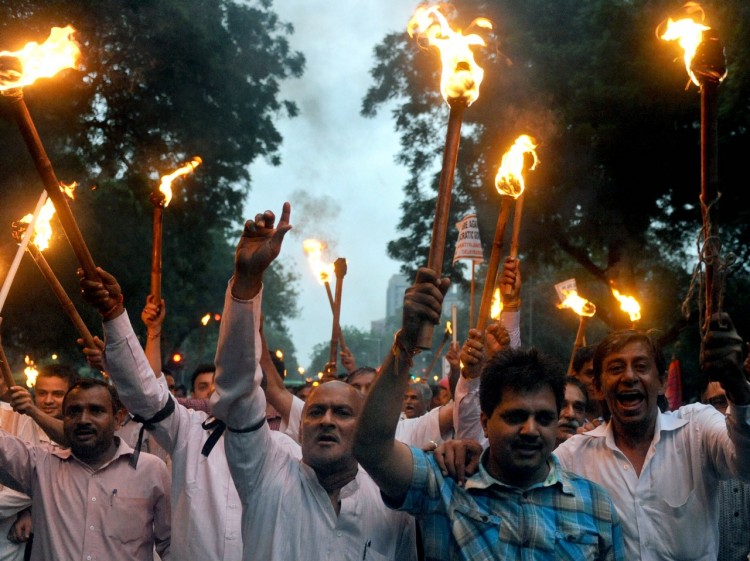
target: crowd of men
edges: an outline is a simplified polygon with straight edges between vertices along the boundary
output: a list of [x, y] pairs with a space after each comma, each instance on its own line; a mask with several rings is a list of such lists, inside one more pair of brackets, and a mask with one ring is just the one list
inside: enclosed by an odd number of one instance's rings
[[742, 342], [726, 313], [714, 317], [703, 343], [702, 363], [708, 384], [702, 402], [666, 412], [659, 407], [666, 383], [666, 365], [660, 347], [649, 334], [636, 330], [613, 331], [594, 347], [581, 349], [567, 372], [538, 349], [523, 347], [519, 330], [521, 281], [518, 260], [506, 260], [502, 273], [504, 308], [501, 319], [482, 332], [472, 329], [462, 347], [452, 345], [446, 357], [452, 374], [433, 389], [410, 376], [423, 323], [438, 323], [449, 281], [422, 267], [405, 295], [401, 328], [380, 367], [355, 367], [353, 355], [343, 357], [347, 372], [293, 394], [286, 387], [263, 335], [263, 274], [280, 253], [292, 212], [287, 202], [278, 220], [270, 210], [247, 222], [236, 250], [234, 274], [228, 285], [214, 364], [200, 366], [191, 378], [191, 397], [177, 397], [174, 377], [162, 368], [160, 342], [167, 305], [149, 298], [140, 315], [147, 329], [145, 346], [136, 337], [118, 280], [100, 268], [96, 279], [80, 274], [83, 297], [102, 314], [104, 340], [83, 352], [105, 378], [80, 378], [63, 369], [41, 370], [33, 396], [22, 386], [1, 389], [7, 403], [0, 403], [0, 559], [281, 561], [330, 559], [374, 561], [523, 559], [528, 560], [745, 560], [750, 552], [748, 485], [750, 481], [750, 388], [742, 358]]

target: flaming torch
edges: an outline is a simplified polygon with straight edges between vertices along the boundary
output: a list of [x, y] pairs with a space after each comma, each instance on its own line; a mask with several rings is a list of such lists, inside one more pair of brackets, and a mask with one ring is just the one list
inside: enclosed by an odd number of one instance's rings
[[557, 306], [561, 309], [565, 308], [572, 309], [579, 317], [579, 324], [568, 369], [569, 375], [572, 371], [572, 367], [575, 355], [579, 348], [585, 345], [585, 331], [590, 320], [596, 314], [596, 308], [594, 304], [578, 295], [577, 291], [573, 290], [564, 290], [565, 299]]
[[29, 389], [35, 386], [38, 375], [38, 371], [33, 360], [26, 354], [24, 361], [26, 365], [24, 369], [24, 373], [26, 378], [26, 385]]
[[[410, 36], [438, 49], [442, 59], [441, 94], [450, 107], [450, 112], [447, 130], [437, 197], [435, 217], [427, 266], [441, 275], [447, 231], [452, 188], [458, 151], [463, 113], [479, 96], [479, 87], [482, 81], [484, 72], [475, 62], [472, 50], [472, 46], [484, 46], [485, 42], [479, 35], [473, 34], [465, 35], [452, 29], [444, 15], [440, 12], [438, 6], [419, 6], [409, 22], [407, 29]], [[430, 349], [434, 328], [431, 323], [423, 323], [416, 345], [422, 349]], [[471, 25], [487, 29], [493, 28], [491, 22], [484, 18], [476, 18]]]
[[503, 304], [499, 288], [495, 288], [492, 296], [490, 310], [490, 318], [494, 321], [499, 321], [501, 313], [503, 309]]
[[94, 262], [64, 195], [24, 100], [22, 88], [31, 84], [40, 78], [48, 78], [67, 68], [76, 68], [80, 52], [78, 45], [71, 37], [75, 31], [70, 25], [64, 28], [52, 28], [49, 38], [43, 43], [30, 42], [20, 51], [12, 52], [4, 51], [0, 52], [0, 94], [7, 98], [22, 135], [47, 192], [54, 205], [65, 233], [87, 278], [98, 278]]
[[[340, 319], [340, 315], [342, 298], [343, 280], [347, 272], [347, 261], [343, 258], [337, 258], [333, 265], [336, 278], [336, 289], [334, 302], [332, 331], [330, 349], [329, 364], [335, 365], [337, 360], [338, 350], [338, 343], [341, 337]], [[345, 348], [343, 344], [341, 348]]]
[[618, 290], [613, 287], [611, 287], [612, 294], [619, 302], [622, 311], [628, 314], [632, 323], [632, 327], [635, 328], [635, 323], [641, 319], [641, 308], [639, 302], [634, 297], [622, 294]]
[[[700, 88], [701, 98], [701, 190], [700, 199], [702, 214], [702, 235], [703, 241], [702, 260], [705, 264], [706, 305], [704, 331], [708, 328], [708, 323], [713, 313], [717, 312], [723, 283], [718, 277], [716, 266], [721, 250], [713, 207], [719, 197], [718, 182], [718, 87], [727, 74], [726, 64], [723, 47], [715, 30], [689, 17], [674, 21], [668, 18], [666, 25], [660, 24], [656, 34], [662, 39], [668, 41], [677, 41], [684, 52], [684, 62], [691, 81]], [[702, 22], [705, 15], [700, 5], [694, 2], [689, 2], [685, 5], [690, 15], [697, 14]]]
[[512, 205], [515, 205], [513, 236], [510, 256], [515, 259], [518, 251], [518, 237], [520, 230], [521, 217], [525, 184], [523, 173], [526, 154], [530, 154], [534, 160], [529, 170], [535, 169], [538, 159], [535, 151], [536, 145], [534, 139], [527, 135], [520, 135], [509, 150], [503, 155], [495, 180], [495, 186], [501, 196], [501, 205], [484, 285], [477, 325], [477, 329], [484, 330], [487, 322], [499, 267], [504, 238], [505, 229]]
[[171, 185], [174, 180], [191, 172], [202, 163], [202, 159], [196, 156], [192, 160], [168, 175], [162, 176], [158, 188], [151, 195], [150, 200], [154, 206], [152, 256], [151, 269], [151, 294], [155, 305], [159, 306], [161, 301], [162, 261], [162, 237], [163, 209], [167, 207], [171, 201], [172, 197]]
[[[313, 272], [319, 280], [325, 287], [332, 313], [335, 316], [336, 303], [330, 285], [330, 279], [335, 275], [334, 265], [323, 260], [322, 254], [326, 247], [326, 243], [313, 239], [308, 239], [303, 242], [303, 250], [308, 258], [308, 262]], [[338, 339], [343, 351], [348, 351], [339, 325], [338, 327]]]
[[[50, 198], [44, 205], [34, 228], [34, 234], [26, 249], [31, 256], [65, 312], [82, 338], [86, 347], [96, 349], [91, 332], [83, 321], [75, 306], [42, 253], [49, 245], [52, 235], [51, 220], [55, 213], [55, 208]], [[19, 243], [33, 217], [31, 213], [14, 223], [14, 236]], [[66, 195], [72, 198], [77, 183], [64, 187]]]

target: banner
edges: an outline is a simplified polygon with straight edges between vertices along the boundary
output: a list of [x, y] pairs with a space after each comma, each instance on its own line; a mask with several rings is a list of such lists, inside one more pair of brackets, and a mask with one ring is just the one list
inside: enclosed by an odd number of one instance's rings
[[453, 262], [463, 259], [473, 260], [477, 264], [482, 264], [484, 260], [477, 219], [475, 214], [469, 214], [464, 217], [456, 226], [458, 230], [458, 237]]
[[556, 284], [555, 289], [559, 298], [562, 303], [571, 292], [577, 292], [577, 286], [575, 278], [573, 278]]

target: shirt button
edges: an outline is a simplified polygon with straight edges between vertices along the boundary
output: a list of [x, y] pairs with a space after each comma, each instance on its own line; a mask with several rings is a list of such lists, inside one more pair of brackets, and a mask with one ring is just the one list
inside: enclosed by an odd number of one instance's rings
[[628, 470], [629, 468], [630, 467], [626, 464], [624, 464], [623, 467], [624, 470]]
[[96, 501], [96, 497], [92, 497], [91, 501], [92, 500], [94, 503]]
[[341, 531], [337, 531], [336, 533], [337, 537], [341, 537], [342, 536], [342, 532]]
[[90, 531], [91, 530], [93, 531], [95, 528], [92, 524], [90, 527]]
[[92, 557], [90, 555], [86, 557], [87, 561], [91, 561]]

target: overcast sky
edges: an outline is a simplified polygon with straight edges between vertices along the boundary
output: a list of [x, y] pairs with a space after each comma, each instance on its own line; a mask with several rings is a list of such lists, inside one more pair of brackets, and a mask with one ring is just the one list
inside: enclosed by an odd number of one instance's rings
[[389, 278], [398, 271], [400, 264], [386, 256], [386, 243], [395, 238], [406, 171], [393, 162], [399, 146], [389, 108], [381, 110], [376, 118], [362, 118], [359, 113], [363, 97], [372, 82], [369, 72], [374, 60], [373, 49], [388, 32], [405, 31], [409, 18], [418, 4], [402, 0], [381, 0], [377, 2], [353, 2], [349, 0], [277, 0], [275, 9], [282, 19], [294, 24], [295, 32], [290, 40], [293, 48], [303, 52], [306, 58], [304, 77], [283, 83], [281, 98], [295, 101], [301, 112], [297, 118], [279, 120], [276, 124], [284, 139], [281, 149], [282, 166], [273, 167], [260, 160], [251, 167], [253, 187], [246, 204], [246, 218], [266, 208], [279, 213], [284, 200], [291, 201], [294, 231], [287, 236], [280, 259], [300, 272], [300, 317], [290, 323], [300, 365], [308, 367], [313, 346], [329, 338], [332, 318], [324, 288], [311, 273], [302, 250], [302, 240], [311, 236], [331, 243], [330, 262], [341, 256], [348, 260], [348, 272], [344, 280], [341, 317], [341, 324], [369, 330], [370, 322], [385, 317], [385, 295]]

